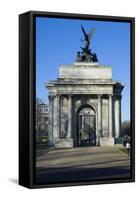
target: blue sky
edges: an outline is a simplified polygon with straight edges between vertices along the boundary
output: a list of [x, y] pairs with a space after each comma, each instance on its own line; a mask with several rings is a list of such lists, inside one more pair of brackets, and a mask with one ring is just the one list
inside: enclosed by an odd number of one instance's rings
[[53, 80], [57, 79], [58, 75], [58, 69], [60, 64], [70, 64], [74, 63], [76, 56], [76, 52], [80, 50], [80, 46], [84, 45], [80, 42], [83, 37], [81, 29], [82, 24], [88, 33], [92, 28], [95, 28], [95, 32], [92, 39], [90, 47], [92, 50], [92, 52], [96, 52], [98, 58], [101, 65], [108, 65], [112, 66], [113, 80], [118, 80], [125, 84], [124, 89], [122, 93], [122, 121], [130, 119], [130, 23], [113, 22], [95, 21], [91, 20], [61, 19], [41, 17], [37, 17], [36, 20], [36, 96], [48, 102], [48, 90], [44, 87], [44, 83], [48, 82], [49, 80]]

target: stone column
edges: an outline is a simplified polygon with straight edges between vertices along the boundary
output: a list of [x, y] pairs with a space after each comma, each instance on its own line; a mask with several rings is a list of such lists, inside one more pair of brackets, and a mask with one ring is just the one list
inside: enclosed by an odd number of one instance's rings
[[121, 96], [117, 96], [116, 95], [114, 104], [115, 108], [115, 136], [117, 139], [120, 135], [121, 129]]
[[68, 133], [67, 138], [71, 138], [72, 136], [72, 95], [69, 95], [68, 98]]
[[103, 95], [99, 94], [98, 95], [98, 136], [101, 137], [102, 135], [102, 100], [101, 96]]
[[59, 122], [59, 138], [63, 137], [61, 135], [61, 118], [62, 112], [61, 105], [62, 97], [63, 96], [59, 95], [59, 120], [58, 118]]
[[49, 100], [49, 112], [48, 117], [49, 117], [48, 132], [48, 138], [49, 144], [50, 146], [53, 142], [53, 118], [54, 104], [54, 96], [50, 95], [48, 96]]
[[58, 139], [59, 137], [59, 95], [56, 95], [54, 99], [54, 107], [53, 122], [53, 137], [54, 139]]
[[109, 137], [113, 137], [113, 124], [112, 121], [113, 123], [113, 118], [112, 111], [113, 113], [112, 106], [112, 94], [109, 94], [109, 117], [108, 115], [109, 121]]
[[82, 129], [84, 129], [84, 122], [83, 124], [84, 120], [84, 115], [82, 115], [82, 119], [81, 123], [82, 125]]

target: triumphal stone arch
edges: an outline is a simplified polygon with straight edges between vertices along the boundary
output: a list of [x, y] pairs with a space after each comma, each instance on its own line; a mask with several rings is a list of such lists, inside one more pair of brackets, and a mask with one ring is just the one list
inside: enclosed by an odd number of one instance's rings
[[59, 76], [56, 80], [50, 81], [46, 86], [49, 91], [49, 143], [58, 147], [72, 147], [82, 145], [101, 145], [114, 146], [115, 142], [115, 136], [117, 139], [120, 135], [121, 123], [121, 93], [124, 86], [120, 82], [112, 80], [112, 67], [108, 66], [101, 66], [96, 63], [81, 63], [77, 62], [72, 65], [63, 65], [59, 67]]
[[103, 146], [115, 146], [115, 138], [119, 138], [121, 129], [121, 93], [124, 86], [118, 81], [112, 80], [112, 66], [102, 66], [98, 63], [98, 59], [96, 54], [91, 52], [91, 50], [89, 47], [91, 38], [93, 34], [93, 30], [87, 35], [83, 27], [81, 27], [85, 37], [85, 44], [82, 48], [82, 52], [78, 52], [77, 55], [76, 62], [71, 65], [63, 65], [59, 67], [59, 75], [56, 80], [52, 80], [47, 83], [46, 87], [49, 91], [49, 128], [48, 132], [49, 138], [49, 145], [53, 145], [58, 148], [67, 147], [85, 146], [89, 145], [94, 146], [94, 145]]

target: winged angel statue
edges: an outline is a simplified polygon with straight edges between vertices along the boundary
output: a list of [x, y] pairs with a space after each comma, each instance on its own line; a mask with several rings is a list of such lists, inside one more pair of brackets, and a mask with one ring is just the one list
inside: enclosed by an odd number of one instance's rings
[[91, 39], [93, 35], [95, 30], [94, 28], [87, 34], [84, 29], [82, 25], [81, 28], [84, 35], [84, 40], [80, 40], [83, 42], [85, 42], [84, 45], [84, 47], [81, 47], [82, 51], [83, 52], [78, 51], [77, 55], [76, 62], [98, 62], [98, 59], [96, 54], [94, 53], [92, 54], [90, 47], [89, 49]]
[[82, 25], [81, 28], [83, 32], [85, 39], [81, 41], [85, 41], [85, 47], [83, 48], [88, 49], [89, 49], [90, 41], [94, 33], [95, 29], [93, 28], [87, 35], [83, 27]]

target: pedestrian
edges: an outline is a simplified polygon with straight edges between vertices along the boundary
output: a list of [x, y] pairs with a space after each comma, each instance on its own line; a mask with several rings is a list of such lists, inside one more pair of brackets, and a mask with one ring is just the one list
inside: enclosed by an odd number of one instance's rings
[[128, 142], [127, 141], [126, 145], [128, 156], [130, 152], [130, 143]]

